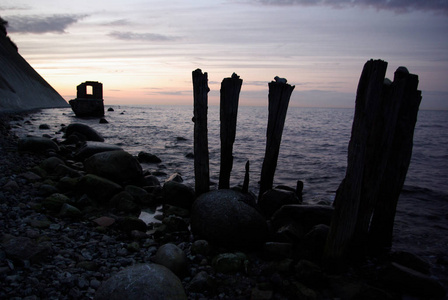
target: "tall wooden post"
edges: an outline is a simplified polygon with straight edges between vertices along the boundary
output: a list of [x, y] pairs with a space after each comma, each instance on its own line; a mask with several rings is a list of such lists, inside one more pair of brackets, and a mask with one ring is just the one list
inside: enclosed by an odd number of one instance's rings
[[403, 91], [401, 95], [403, 99], [396, 127], [390, 155], [379, 189], [378, 201], [377, 201], [370, 226], [369, 237], [369, 248], [372, 254], [379, 255], [389, 251], [392, 245], [392, 241], [394, 221], [398, 199], [404, 183], [412, 154], [414, 129], [416, 124], [418, 111], [421, 100], [421, 92], [417, 90], [419, 76], [407, 73], [399, 68], [395, 73], [394, 83]]
[[384, 79], [387, 63], [379, 60], [370, 60], [365, 65], [359, 82], [356, 100], [356, 105], [351, 138], [348, 151], [348, 162], [346, 175], [340, 186], [336, 195], [334, 213], [323, 259], [329, 268], [338, 269], [347, 257], [356, 258], [362, 258], [368, 251], [372, 254], [379, 254], [378, 250], [390, 245], [391, 241], [396, 204], [405, 179], [411, 156], [413, 135], [418, 108], [422, 96], [417, 90], [418, 80], [417, 76], [409, 74], [406, 68], [401, 67], [396, 71], [393, 83]]
[[355, 114], [352, 129], [351, 137], [348, 149], [348, 163], [345, 177], [338, 189], [335, 200], [335, 208], [325, 250], [324, 257], [325, 261], [330, 268], [339, 268], [346, 257], [348, 249], [351, 245], [354, 232], [358, 217], [358, 213], [361, 199], [361, 194], [364, 175], [367, 150], [369, 137], [373, 123], [379, 113], [380, 99], [387, 66], [386, 62], [378, 60], [376, 61], [370, 60], [365, 64], [359, 81], [356, 98]]
[[199, 69], [192, 71], [194, 104], [194, 115], [193, 119], [194, 123], [194, 158], [195, 180], [195, 186], [196, 196], [209, 191], [209, 185], [210, 181], [209, 174], [209, 163], [208, 140], [207, 118], [208, 102], [208, 93], [210, 90], [208, 86], [208, 77], [206, 72], [204, 73]]
[[268, 113], [267, 138], [265, 155], [262, 167], [260, 182], [260, 190], [258, 199], [260, 199], [264, 192], [272, 188], [274, 176], [277, 164], [283, 129], [290, 98], [295, 86], [292, 86], [286, 83], [286, 79], [276, 77], [275, 80], [269, 83], [268, 108], [269, 112]]
[[232, 77], [224, 78], [221, 84], [220, 97], [220, 128], [221, 150], [220, 175], [219, 176], [219, 189], [228, 189], [230, 186], [230, 176], [233, 165], [233, 145], [235, 140], [238, 108], [239, 96], [242, 84], [242, 81], [237, 74], [233, 73]]

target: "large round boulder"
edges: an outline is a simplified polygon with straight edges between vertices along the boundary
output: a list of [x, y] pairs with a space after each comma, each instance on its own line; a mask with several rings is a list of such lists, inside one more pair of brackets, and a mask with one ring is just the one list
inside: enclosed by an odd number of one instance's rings
[[126, 151], [117, 150], [119, 151], [110, 151], [98, 153], [90, 157], [84, 161], [84, 165], [86, 172], [94, 174], [111, 180], [120, 183], [137, 181], [143, 179], [143, 171], [141, 166], [137, 159]]
[[51, 151], [59, 151], [59, 146], [52, 140], [48, 138], [43, 137], [39, 137], [29, 136], [31, 137], [26, 137], [19, 139], [18, 144], [18, 150], [21, 151], [26, 152], [43, 153]]
[[162, 265], [170, 269], [174, 273], [181, 278], [187, 274], [188, 270], [188, 260], [186, 255], [184, 251], [174, 244], [170, 243], [161, 246], [157, 251], [153, 259], [155, 263]]
[[85, 194], [92, 199], [102, 204], [108, 204], [111, 198], [122, 190], [122, 187], [118, 184], [114, 182], [96, 175], [91, 174], [87, 174], [78, 181], [77, 186], [77, 190]]
[[236, 248], [243, 247], [255, 247], [259, 246], [266, 241], [268, 230], [267, 224], [265, 218], [254, 208], [246, 203], [246, 195], [233, 190], [221, 189], [202, 194], [193, 204], [191, 215], [191, 228], [195, 236], [207, 240], [212, 243], [228, 247]]
[[75, 159], [82, 161], [88, 158], [93, 155], [98, 153], [110, 151], [123, 150], [122, 148], [116, 145], [109, 144], [101, 142], [95, 141], [86, 141], [80, 148], [76, 154], [75, 152]]
[[89, 141], [93, 141], [104, 142], [104, 138], [99, 133], [89, 126], [84, 124], [78, 123], [72, 123], [74, 124], [69, 124], [66, 129], [65, 136], [68, 137], [72, 135], [73, 135], [77, 136], [80, 140]]
[[98, 300], [131, 299], [135, 300], [144, 299], [162, 300], [163, 299], [187, 299], [183, 286], [179, 278], [167, 268], [161, 265], [155, 264], [143, 264], [126, 268], [105, 281], [96, 292], [94, 299]]

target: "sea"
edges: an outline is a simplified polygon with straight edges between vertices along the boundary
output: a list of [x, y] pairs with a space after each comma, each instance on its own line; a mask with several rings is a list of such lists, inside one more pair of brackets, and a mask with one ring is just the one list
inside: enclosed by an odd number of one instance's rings
[[[394, 249], [413, 252], [430, 262], [436, 276], [448, 288], [448, 199], [448, 111], [420, 110], [415, 128], [413, 154], [403, 190], [398, 204], [394, 230]], [[159, 175], [161, 183], [171, 174], [180, 173], [185, 183], [194, 186], [194, 161], [189, 154], [193, 154], [193, 106], [120, 106], [114, 105], [112, 111], [106, 111], [105, 118], [108, 124], [100, 124], [98, 118], [86, 119], [77, 118], [70, 108], [45, 109], [29, 115], [24, 120], [12, 122], [13, 131], [19, 136], [32, 135], [38, 136], [47, 135], [63, 141], [62, 126], [72, 123], [81, 123], [91, 126], [104, 137], [106, 143], [117, 145], [135, 156], [142, 151], [154, 154], [163, 161], [158, 164], [142, 164], [143, 168]], [[311, 108], [290, 107], [287, 113], [273, 185], [296, 186], [297, 179], [304, 182], [303, 198], [306, 203], [332, 203], [338, 186], [345, 175], [347, 160], [347, 151], [355, 109]], [[250, 180], [249, 189], [257, 193], [266, 144], [266, 132], [268, 117], [267, 107], [257, 107], [241, 106], [238, 111], [236, 138], [233, 149], [234, 163], [230, 181], [231, 185], [243, 184], [246, 162], [250, 161]], [[208, 106], [208, 136], [210, 164], [210, 176], [214, 189], [218, 186], [220, 162], [219, 106]], [[48, 124], [51, 130], [39, 129], [41, 124]]]
[[[77, 118], [70, 108], [45, 109], [28, 116], [30, 122], [13, 124], [14, 130], [18, 136], [47, 134], [62, 141], [61, 126], [73, 123], [81, 123], [91, 126], [104, 137], [106, 143], [117, 145], [135, 156], [142, 151], [152, 153], [161, 159], [163, 163], [156, 165], [143, 164], [143, 168], [169, 176], [174, 173], [180, 173], [186, 183], [194, 185], [194, 160], [187, 154], [193, 154], [193, 107], [181, 105], [173, 106], [157, 105], [159, 106], [106, 106], [105, 118], [108, 124], [100, 124], [98, 118]], [[290, 107], [287, 113], [274, 180], [274, 185], [296, 186], [297, 180], [304, 181], [303, 199], [311, 202], [332, 201], [339, 184], [344, 177], [347, 163], [347, 151], [355, 109], [311, 108]], [[448, 193], [448, 111], [437, 111], [421, 110], [418, 115], [418, 120], [415, 128], [413, 153], [405, 184], [406, 186], [444, 193]], [[237, 129], [233, 151], [234, 164], [231, 176], [231, 185], [243, 184], [246, 162], [250, 161], [250, 189], [257, 192], [266, 145], [266, 134], [268, 115], [267, 107], [257, 106], [243, 106], [238, 109]], [[219, 106], [208, 106], [208, 134], [210, 169], [210, 177], [212, 184], [217, 185], [219, 180], [220, 158], [220, 137]], [[50, 125], [50, 130], [38, 129], [41, 124]], [[107, 111], [111, 107], [114, 111]]]

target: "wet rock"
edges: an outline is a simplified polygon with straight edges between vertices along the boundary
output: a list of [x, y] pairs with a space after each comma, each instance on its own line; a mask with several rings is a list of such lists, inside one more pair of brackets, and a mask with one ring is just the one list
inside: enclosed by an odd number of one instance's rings
[[267, 224], [265, 218], [255, 209], [244, 202], [245, 198], [244, 194], [231, 190], [226, 190], [222, 189], [206, 193], [197, 198], [193, 205], [190, 218], [192, 232], [195, 236], [208, 241], [214, 243], [228, 247], [259, 247], [265, 242], [268, 232]]
[[136, 217], [124, 217], [126, 218], [121, 218], [117, 220], [117, 225], [118, 229], [126, 232], [130, 233], [134, 230], [142, 231], [145, 232], [147, 228], [147, 226], [145, 222], [140, 219]]
[[190, 211], [186, 209], [180, 207], [169, 205], [164, 205], [164, 208], [163, 212], [165, 216], [169, 216], [172, 215], [180, 217], [187, 217], [190, 215]]
[[422, 273], [425, 274], [430, 274], [430, 267], [429, 263], [416, 255], [412, 253], [404, 251], [397, 251], [392, 253], [391, 254], [391, 260], [401, 265], [412, 269]]
[[42, 137], [25, 137], [18, 140], [18, 150], [22, 152], [26, 152], [43, 153], [50, 151], [59, 151], [59, 147], [55, 142], [50, 139]]
[[186, 295], [181, 282], [178, 277], [167, 268], [161, 265], [155, 264], [144, 264], [126, 268], [110, 278], [100, 286], [95, 295], [94, 299], [99, 300], [122, 299], [143, 299], [187, 299]]
[[29, 171], [24, 173], [23, 173], [19, 175], [20, 177], [25, 179], [29, 182], [36, 182], [42, 180], [42, 177], [33, 172]]
[[161, 163], [162, 161], [160, 158], [153, 154], [145, 152], [144, 153], [143, 151], [138, 153], [138, 158], [139, 162], [144, 163]]
[[327, 238], [330, 228], [328, 225], [320, 224], [315, 226], [304, 236], [303, 243], [303, 256], [311, 261], [320, 262], [322, 257]]
[[74, 134], [75, 135], [85, 141], [95, 141], [104, 142], [104, 138], [95, 130], [87, 125], [79, 123], [72, 123], [74, 124], [69, 124], [66, 128], [66, 137], [68, 137]]
[[160, 183], [157, 177], [153, 175], [147, 175], [144, 177], [143, 184], [144, 186], [149, 187], [160, 187]]
[[51, 127], [47, 124], [40, 124], [39, 127], [39, 129], [44, 130], [49, 130], [50, 128]]
[[182, 279], [187, 273], [188, 269], [188, 262], [187, 257], [183, 250], [174, 244], [168, 243], [169, 244], [162, 245], [157, 251], [153, 259], [154, 262], [164, 266], [171, 270], [171, 271]]
[[271, 242], [267, 242], [264, 246], [263, 248], [264, 254], [265, 257], [269, 259], [277, 259], [290, 258], [292, 255], [293, 249], [293, 245], [290, 243]]
[[49, 210], [53, 212], [59, 212], [64, 204], [70, 201], [68, 197], [63, 194], [57, 193], [51, 195], [43, 200], [42, 205]]
[[64, 161], [59, 158], [55, 157], [50, 157], [41, 162], [40, 167], [50, 174], [54, 173], [56, 169], [59, 165], [65, 165]]
[[88, 174], [79, 181], [78, 186], [79, 190], [83, 192], [87, 195], [94, 200], [104, 204], [108, 203], [113, 196], [122, 190], [122, 187], [116, 183], [107, 179], [91, 174]]
[[163, 186], [162, 190], [163, 200], [163, 204], [166, 204], [180, 207], [190, 209], [195, 199], [195, 194], [194, 189], [189, 186], [179, 182], [173, 181], [167, 181]]
[[325, 274], [321, 268], [316, 264], [310, 261], [302, 259], [297, 264], [294, 268], [294, 273], [297, 279], [301, 282], [312, 287], [320, 287], [326, 284], [325, 279], [326, 281]]
[[100, 124], [108, 124], [109, 122], [104, 118], [100, 118], [99, 123]]
[[263, 194], [258, 204], [260, 208], [266, 217], [269, 218], [279, 209], [284, 205], [293, 204], [301, 204], [299, 199], [294, 191], [290, 191], [283, 189], [270, 189]]
[[115, 219], [110, 217], [103, 216], [93, 220], [93, 222], [97, 224], [99, 226], [104, 227], [108, 227], [114, 224], [115, 223]]
[[285, 225], [289, 224], [293, 222], [301, 226], [305, 232], [308, 232], [313, 226], [321, 224], [330, 225], [331, 219], [334, 209], [332, 206], [320, 205], [284, 205], [273, 215], [271, 220], [274, 228], [277, 229]]
[[110, 201], [110, 205], [120, 211], [128, 213], [133, 213], [137, 215], [140, 214], [140, 210], [139, 206], [135, 203], [134, 197], [129, 193], [126, 191], [122, 191], [112, 197]]
[[167, 181], [173, 181], [181, 183], [183, 182], [183, 180], [182, 176], [178, 173], [173, 173], [175, 174], [170, 175], [168, 179], [165, 181], [169, 182]]
[[64, 203], [61, 208], [59, 214], [61, 217], [68, 218], [75, 218], [73, 219], [81, 218], [82, 216], [82, 212], [77, 208], [69, 204], [65, 203]]
[[197, 240], [193, 242], [191, 246], [191, 253], [196, 255], [197, 254], [201, 255], [206, 256], [210, 253], [211, 249], [210, 245], [209, 244], [206, 240]]
[[244, 253], [239, 252], [237, 253], [224, 253], [220, 254], [213, 258], [212, 265], [216, 272], [225, 273], [231, 273], [241, 271], [243, 271], [245, 267], [245, 263], [248, 259]]
[[86, 172], [94, 174], [111, 180], [119, 183], [128, 182], [132, 182], [143, 178], [143, 172], [141, 166], [136, 158], [127, 152], [123, 151], [109, 151], [95, 154], [84, 161], [84, 165]]
[[191, 292], [202, 292], [210, 290], [213, 290], [215, 286], [213, 279], [209, 276], [207, 272], [203, 271], [201, 271], [193, 277], [193, 279], [187, 284], [186, 289]]
[[442, 298], [446, 295], [446, 291], [440, 283], [427, 275], [395, 263], [391, 263], [381, 274], [381, 279], [387, 286], [400, 292], [426, 298], [426, 299], [435, 298]]
[[55, 171], [54, 172], [55, 175], [61, 177], [62, 177], [66, 176], [74, 178], [83, 176], [82, 175], [81, 172], [80, 172], [65, 165], [61, 165], [63, 164], [57, 166]]
[[9, 180], [8, 182], [3, 185], [3, 188], [6, 190], [16, 190], [20, 189], [20, 188], [17, 182], [13, 180]]
[[95, 154], [110, 151], [124, 150], [122, 148], [116, 145], [109, 144], [101, 142], [93, 141], [86, 141], [75, 154], [74, 158], [79, 161], [83, 161], [91, 156]]
[[39, 187], [38, 194], [40, 196], [46, 197], [52, 195], [50, 194], [58, 193], [59, 191], [55, 186], [48, 184], [43, 184]]
[[50, 252], [49, 245], [43, 244], [38, 244], [29, 238], [28, 237], [24, 237], [4, 236], [2, 239], [1, 244], [8, 258], [18, 261], [22, 262], [26, 261], [30, 261], [34, 263], [41, 262], [45, 259]]
[[136, 203], [140, 204], [141, 205], [150, 206], [154, 204], [154, 202], [151, 198], [151, 196], [145, 189], [132, 185], [128, 185], [125, 187], [125, 191], [129, 193], [135, 199]]

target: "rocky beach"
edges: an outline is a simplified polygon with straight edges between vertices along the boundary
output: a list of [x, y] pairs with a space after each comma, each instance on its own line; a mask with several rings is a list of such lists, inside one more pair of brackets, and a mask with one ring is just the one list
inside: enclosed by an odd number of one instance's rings
[[[241, 193], [238, 189], [213, 191], [196, 198], [193, 188], [183, 183], [180, 174], [174, 174], [161, 183], [156, 175], [142, 169], [140, 162], [157, 163], [157, 157], [146, 152], [133, 156], [114, 145], [109, 145], [99, 133], [84, 125], [74, 124], [60, 125], [60, 138], [38, 137], [17, 137], [10, 130], [9, 121], [24, 121], [24, 114], [8, 114], [1, 117], [0, 225], [2, 229], [0, 244], [0, 298], [5, 299], [235, 299], [441, 299], [445, 298], [447, 256], [434, 255], [430, 262], [406, 250], [406, 235], [402, 236], [401, 248], [382, 258], [370, 258], [350, 265], [342, 272], [335, 274], [326, 271], [320, 260], [332, 213], [332, 206], [302, 203], [296, 191], [282, 187], [269, 191], [258, 207], [251, 195]], [[412, 221], [398, 212], [399, 225]], [[442, 248], [445, 238], [440, 236]]]

